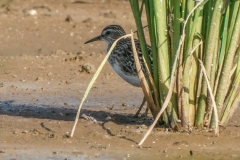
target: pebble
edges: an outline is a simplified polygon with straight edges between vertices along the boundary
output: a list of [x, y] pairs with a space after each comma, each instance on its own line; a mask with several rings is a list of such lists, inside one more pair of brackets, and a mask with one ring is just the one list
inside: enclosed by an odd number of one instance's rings
[[107, 119], [105, 120], [109, 120], [113, 119], [109, 116], [105, 118]]
[[190, 150], [190, 154], [192, 157], [193, 153], [193, 152], [194, 151]]
[[28, 130], [24, 130], [24, 131], [21, 132], [23, 133], [28, 133]]
[[67, 15], [66, 19], [65, 20], [66, 22], [70, 22], [74, 20], [72, 19], [71, 15]]
[[37, 76], [36, 81], [43, 81], [43, 77], [38, 77]]

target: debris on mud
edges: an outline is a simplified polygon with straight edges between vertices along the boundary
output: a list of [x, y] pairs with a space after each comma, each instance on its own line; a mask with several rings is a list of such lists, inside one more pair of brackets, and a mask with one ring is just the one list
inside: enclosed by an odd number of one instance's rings
[[79, 117], [82, 118], [90, 122], [97, 123], [99, 122], [94, 118], [90, 116], [85, 115], [87, 114], [83, 114]]
[[85, 72], [91, 74], [95, 73], [96, 71], [95, 66], [89, 63], [84, 63], [86, 64], [79, 65], [80, 67], [79, 71], [81, 72]]

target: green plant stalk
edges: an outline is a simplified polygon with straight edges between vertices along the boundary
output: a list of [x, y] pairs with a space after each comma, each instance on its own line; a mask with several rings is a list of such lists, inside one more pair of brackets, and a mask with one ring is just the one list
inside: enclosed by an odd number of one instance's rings
[[240, 33], [240, 10], [238, 10], [238, 12], [235, 23], [230, 25], [234, 25], [233, 33], [231, 38], [231, 42], [225, 58], [224, 61], [222, 72], [218, 88], [218, 91], [216, 95], [216, 101], [218, 109], [218, 113], [221, 114], [223, 107], [224, 100], [227, 94], [227, 92], [229, 88], [230, 83], [229, 74], [232, 68], [232, 65], [229, 64], [233, 64], [234, 57], [238, 46], [238, 40]]
[[[154, 18], [155, 20], [154, 15], [155, 17], [153, 10], [150, 8], [153, 8], [153, 1], [146, 1], [145, 8], [146, 8], [146, 12], [148, 23], [149, 32], [151, 44], [153, 59], [153, 76], [155, 87], [157, 91], [158, 92], [153, 94], [158, 97], [155, 99], [156, 103], [160, 104], [161, 100], [158, 98], [160, 97], [159, 94], [161, 91], [159, 89], [159, 85], [158, 62], [158, 54], [156, 42], [156, 36], [155, 38], [156, 32], [155, 23]], [[169, 122], [168, 117], [166, 113], [166, 111], [164, 111], [162, 120], [167, 123]]]
[[[221, 47], [217, 63], [219, 64], [213, 63], [213, 68], [214, 68], [211, 73], [211, 78], [209, 79], [213, 79], [216, 78], [213, 84], [210, 85], [214, 85], [214, 96], [216, 96], [216, 94], [219, 82], [220, 76], [222, 71], [223, 63], [226, 52], [226, 45], [228, 32], [229, 16], [229, 7], [228, 5], [224, 16], [223, 28], [222, 33]], [[211, 118], [210, 123], [210, 127], [214, 127], [216, 123], [215, 120], [215, 116], [216, 116], [214, 112], [212, 112], [211, 107], [212, 109], [212, 105], [209, 105], [208, 108], [208, 110], [212, 113], [208, 113], [212, 116], [208, 117]], [[217, 75], [215, 77], [215, 70], [214, 70], [218, 65], [217, 71]], [[218, 46], [216, 43], [215, 52], [218, 52]], [[210, 104], [212, 102], [210, 101], [208, 104]], [[221, 116], [222, 115], [219, 115], [219, 119]], [[215, 60], [215, 58], [212, 59]]]
[[129, 0], [131, 5], [132, 10], [135, 20], [136, 25], [137, 27], [138, 39], [140, 43], [141, 49], [144, 57], [147, 63], [149, 69], [150, 67], [151, 69], [150, 57], [149, 59], [146, 43], [146, 41], [143, 29], [141, 18], [141, 14], [139, 6], [138, 0]]
[[[174, 57], [176, 53], [177, 54], [179, 47], [179, 43], [181, 39], [181, 31], [183, 28], [184, 24], [181, 23], [181, 19], [184, 20], [185, 18], [185, 12], [186, 0], [182, 0], [181, 6], [177, 3], [171, 3], [175, 6], [173, 6], [174, 13], [173, 18], [174, 18], [173, 27], [171, 28], [175, 29], [173, 31], [173, 37], [174, 53]], [[178, 107], [178, 113], [179, 119], [182, 119], [182, 110], [186, 109], [182, 107], [182, 103], [183, 85], [182, 79], [183, 65], [183, 52], [180, 51], [179, 60], [178, 59], [177, 76], [176, 85], [177, 91], [177, 95], [178, 101], [177, 99]], [[179, 14], [180, 18], [176, 18], [178, 17], [178, 9], [176, 8], [179, 8]], [[178, 26], [180, 29], [180, 31], [178, 31]], [[179, 49], [182, 50], [183, 46]], [[179, 41], [178, 39], [179, 36]], [[176, 16], [175, 14], [176, 12]]]
[[216, 93], [219, 81], [220, 75], [222, 70], [223, 62], [226, 52], [226, 47], [228, 32], [229, 16], [229, 7], [228, 5], [224, 18], [224, 22], [222, 34], [222, 38], [221, 49], [218, 60], [218, 69], [216, 78], [214, 88], [214, 96], [216, 96]]
[[[189, 21], [186, 27], [186, 35], [185, 40], [184, 53], [183, 57], [184, 55], [184, 62], [188, 57], [188, 53], [189, 55], [190, 50], [192, 47], [193, 40], [193, 36], [195, 32], [194, 18], [194, 14], [196, 14], [198, 11], [199, 13], [198, 9], [190, 16]], [[192, 1], [188, 1], [186, 11], [187, 16], [194, 7], [194, 3], [196, 2]], [[197, 17], [196, 15], [195, 17]]]
[[232, 85], [231, 92], [230, 90], [229, 97], [227, 99], [226, 105], [226, 109], [225, 107], [222, 115], [222, 116], [220, 120], [222, 125], [226, 125], [228, 121], [231, 116], [230, 113], [235, 111], [235, 109], [237, 105], [235, 106], [233, 105], [235, 100], [239, 101], [240, 99], [237, 98], [240, 93], [239, 94], [240, 90], [240, 72], [238, 72], [238, 74]]
[[227, 116], [226, 120], [225, 120], [220, 123], [224, 126], [226, 126], [229, 120], [232, 116], [233, 115], [235, 110], [239, 107], [240, 92], [240, 90], [237, 94], [235, 99], [231, 106], [232, 106], [229, 111], [228, 116], [227, 114], [228, 118]]
[[214, 0], [210, 0], [208, 1], [207, 1], [206, 5], [205, 5], [203, 13], [204, 15], [204, 23], [203, 23], [204, 25], [202, 33], [203, 37], [207, 37], [209, 34], [210, 27], [209, 27], [211, 23], [211, 18], [213, 14], [212, 8], [214, 7], [215, 0], [213, 1]]
[[[159, 74], [160, 88], [162, 89], [167, 87], [168, 88], [170, 83], [169, 82], [170, 71], [169, 66], [170, 66], [169, 61], [169, 55], [168, 40], [168, 36], [166, 31], [168, 30], [167, 25], [166, 19], [161, 17], [166, 17], [166, 5], [164, 1], [160, 2], [159, 0], [154, 0], [154, 10], [156, 26], [156, 30], [157, 46], [158, 52], [159, 66]], [[164, 92], [168, 90], [163, 90], [163, 98], [164, 100], [167, 93], [168, 92], [164, 93]], [[161, 68], [160, 66], [161, 63]]]
[[[146, 48], [146, 42], [144, 34], [141, 20], [141, 16], [139, 12], [139, 7], [138, 0], [130, 0], [131, 8], [132, 6], [132, 11], [134, 15], [135, 21], [138, 31], [138, 35], [142, 51], [143, 51], [143, 54], [148, 66], [148, 68], [151, 68], [150, 61], [149, 57], [147, 52], [144, 52]], [[165, 115], [168, 115], [164, 112], [163, 116], [164, 120], [168, 123], [168, 117]], [[159, 96], [160, 94], [162, 92], [159, 92]], [[161, 99], [160, 102], [162, 101]]]
[[[165, 100], [167, 95], [170, 84], [170, 54], [169, 46], [168, 31], [167, 18], [163, 18], [163, 17], [167, 17], [167, 10], [165, 1], [154, 0], [154, 10], [156, 26], [157, 47], [158, 49], [158, 60], [159, 64], [158, 68], [159, 74], [159, 88], [161, 88], [160, 95], [159, 93], [162, 102]], [[172, 99], [167, 108], [167, 114], [172, 121], [171, 120], [171, 125], [176, 125], [177, 123], [177, 115], [174, 110], [173, 112], [174, 99]], [[166, 125], [170, 126], [170, 123]]]
[[240, 6], [240, 1], [238, 0], [234, 0], [236, 1], [231, 2], [230, 7], [231, 8], [230, 13], [230, 23], [228, 31], [228, 36], [226, 50], [228, 50], [231, 42], [231, 38], [233, 34], [234, 25], [232, 24], [235, 24], [236, 19], [237, 21], [237, 16]]
[[[216, 0], [216, 1], [213, 12], [212, 19], [211, 17], [210, 29], [206, 39], [207, 40], [205, 44], [206, 44], [204, 64], [206, 71], [207, 75], [209, 76], [211, 72], [211, 67], [214, 50], [215, 45], [218, 40], [216, 39], [218, 35], [220, 26], [221, 14], [221, 8], [219, 8], [219, 6], [223, 6], [223, 1], [221, 0]], [[207, 84], [205, 78], [202, 81], [202, 85], [201, 94], [199, 99], [199, 103], [197, 111], [196, 124], [197, 127], [201, 127], [203, 126], [204, 112], [205, 114], [207, 95]], [[211, 82], [213, 80], [210, 80], [210, 84]]]
[[[236, 71], [235, 73], [237, 73], [235, 75], [236, 77], [238, 72], [239, 74], [240, 70], [240, 45], [239, 43], [238, 49], [236, 53], [237, 56], [238, 54], [238, 59]], [[239, 37], [239, 39], [240, 39], [240, 38]]]
[[[159, 87], [159, 82], [158, 65], [159, 67], [158, 60], [158, 54], [156, 38], [156, 28], [154, 11], [150, 8], [153, 8], [153, 1], [146, 1], [146, 6], [145, 4], [147, 18], [148, 22], [149, 33], [150, 37], [151, 44], [153, 57], [153, 67], [154, 83], [157, 89], [157, 93], [153, 93], [159, 97], [156, 99], [154, 100], [158, 101], [156, 103], [160, 104], [161, 102], [161, 98], [159, 92], [160, 94]], [[162, 120], [166, 123], [168, 124], [169, 122], [168, 117], [166, 111], [164, 111], [163, 114], [162, 119], [160, 119], [160, 125], [162, 122]]]
[[228, 33], [229, 31], [228, 27], [229, 21], [229, 7], [228, 5], [224, 18], [224, 23], [222, 35], [221, 52], [220, 50], [219, 61], [218, 59], [219, 64], [217, 65], [221, 66], [223, 62], [225, 56], [226, 50], [226, 46]]
[[155, 36], [156, 32], [154, 18], [154, 13], [152, 9], [150, 8], [153, 8], [153, 2], [151, 1], [146, 1], [145, 8], [146, 8], [146, 12], [148, 24], [150, 38], [152, 51], [153, 59], [153, 77], [156, 89], [159, 94], [159, 90], [158, 71], [158, 54], [156, 42], [156, 38]]
[[[183, 86], [184, 90], [183, 95], [183, 107], [185, 108], [182, 112], [183, 116], [182, 121], [183, 127], [186, 127], [186, 125], [194, 126], [195, 116], [195, 105], [196, 91], [195, 91], [197, 80], [196, 82], [197, 74], [197, 68], [198, 62], [195, 61], [197, 57], [196, 58], [196, 53], [195, 55], [191, 54], [190, 56], [190, 52], [196, 44], [197, 45], [200, 41], [201, 40], [194, 39], [194, 34], [199, 32], [201, 31], [202, 21], [202, 14], [200, 17], [200, 12], [203, 8], [204, 7], [199, 7], [196, 11], [193, 20], [191, 24], [191, 30], [189, 34], [186, 35], [188, 35], [187, 44], [185, 48], [185, 61], [183, 73]], [[195, 29], [198, 28], [198, 30]]]
[[[198, 83], [198, 71], [201, 71], [198, 68], [198, 58], [200, 53], [199, 53], [201, 45], [199, 48], [195, 50], [195, 52], [193, 54], [191, 65], [192, 74], [190, 76], [190, 82], [191, 82], [189, 86], [189, 120], [192, 125], [194, 125], [195, 121], [196, 112], [197, 108], [196, 100], [197, 96], [196, 98]], [[202, 29], [202, 22], [203, 18], [202, 15], [198, 17], [198, 25], [196, 27], [196, 33], [200, 33]], [[201, 41], [201, 39], [197, 38], [193, 40], [193, 46], [194, 46], [198, 45]]]
[[[180, 0], [175, 0], [173, 6], [171, 1], [168, 1], [168, 18], [169, 34], [171, 38], [170, 44], [171, 46], [169, 52], [170, 50], [170, 66], [172, 66], [174, 62], [175, 54], [177, 52], [177, 48], [180, 40], [181, 30], [181, 25], [179, 19], [181, 18], [180, 11]], [[175, 126], [176, 119], [179, 119], [178, 106], [177, 88], [176, 85], [178, 83], [175, 83], [175, 86], [173, 90], [174, 95], [173, 93], [171, 100], [173, 108], [172, 111], [170, 119], [171, 123], [171, 126]], [[172, 8], [173, 10], [173, 14], [175, 15], [172, 15]]]
[[186, 18], [186, 8], [187, 0], [182, 0], [181, 14], [181, 18], [184, 19]]
[[173, 4], [173, 15], [174, 13], [173, 21], [173, 45], [172, 43], [173, 47], [173, 52], [171, 58], [172, 56], [174, 60], [174, 55], [177, 51], [179, 43], [181, 32], [181, 26], [180, 21], [179, 19], [181, 18], [180, 11], [180, 0], [175, 0]]
[[[214, 85], [216, 81], [215, 81], [217, 69], [218, 63], [217, 58], [218, 60], [218, 55], [219, 51], [218, 47], [219, 43], [218, 40], [215, 45], [215, 46], [212, 62], [212, 67], [210, 77], [211, 80], [210, 83], [211, 88], [214, 88]], [[212, 104], [212, 100], [210, 96], [208, 96], [207, 99], [207, 111], [211, 111], [210, 114], [209, 118], [208, 120], [210, 121], [210, 125], [211, 127], [215, 127], [216, 125], [215, 119], [216, 121], [215, 115], [216, 117], [215, 112], [212, 112], [213, 107]], [[219, 35], [218, 38], [216, 39], [219, 39]]]

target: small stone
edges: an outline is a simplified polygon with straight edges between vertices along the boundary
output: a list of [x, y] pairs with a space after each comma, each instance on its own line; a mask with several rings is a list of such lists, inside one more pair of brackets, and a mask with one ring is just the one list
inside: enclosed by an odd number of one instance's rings
[[85, 55], [86, 54], [85, 51], [81, 51], [76, 54], [78, 55]]
[[105, 118], [107, 119], [105, 120], [109, 120], [113, 119], [109, 116]]
[[99, 154], [97, 154], [96, 153], [95, 158], [99, 157]]
[[88, 18], [82, 21], [84, 23], [92, 23], [93, 21], [93, 19], [92, 18]]
[[102, 14], [105, 18], [116, 18], [116, 14], [111, 11], [107, 12], [106, 12]]
[[72, 22], [73, 20], [71, 16], [69, 15], [68, 14], [65, 20], [67, 22]]
[[24, 134], [28, 133], [28, 130], [24, 130], [24, 131], [21, 132], [24, 133], [26, 133]]
[[82, 72], [86, 72], [90, 74], [92, 74], [96, 72], [95, 66], [89, 63], [85, 63], [85, 64], [80, 65], [80, 67], [79, 71]]
[[5, 150], [0, 150], [0, 153], [5, 153]]
[[30, 10], [26, 13], [29, 15], [33, 16], [37, 15], [37, 11], [33, 9], [31, 10]]
[[37, 76], [36, 81], [43, 81], [43, 77], [38, 77]]
[[190, 154], [192, 157], [193, 153], [193, 152], [194, 151], [190, 150]]
[[122, 103], [122, 106], [126, 106], [126, 103]]
[[53, 150], [53, 154], [58, 154], [58, 152], [54, 151]]
[[17, 89], [18, 87], [14, 85], [9, 86], [14, 89]]

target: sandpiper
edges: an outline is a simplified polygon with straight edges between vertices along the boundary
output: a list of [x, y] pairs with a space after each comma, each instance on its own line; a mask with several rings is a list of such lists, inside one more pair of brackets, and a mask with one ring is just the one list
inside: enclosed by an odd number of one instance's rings
[[[108, 60], [110, 64], [117, 74], [127, 82], [134, 86], [139, 87], [141, 87], [140, 81], [138, 75], [132, 49], [131, 39], [129, 38], [124, 38], [126, 39], [121, 39], [117, 44], [111, 54]], [[102, 40], [106, 42], [107, 44], [107, 52], [108, 52], [115, 40], [116, 40], [122, 36], [126, 35], [125, 31], [124, 30], [121, 26], [117, 25], [110, 25], [106, 27], [105, 27], [100, 35], [86, 42], [85, 43], [85, 44], [96, 41]], [[143, 56], [141, 50], [139, 41], [135, 38], [135, 43], [136, 47], [143, 70], [145, 68], [144, 63], [142, 57]], [[139, 114], [146, 101], [145, 96], [139, 109], [135, 115], [137, 118]], [[147, 45], [149, 56], [152, 64], [153, 59], [152, 61], [151, 47]]]

